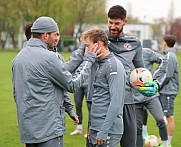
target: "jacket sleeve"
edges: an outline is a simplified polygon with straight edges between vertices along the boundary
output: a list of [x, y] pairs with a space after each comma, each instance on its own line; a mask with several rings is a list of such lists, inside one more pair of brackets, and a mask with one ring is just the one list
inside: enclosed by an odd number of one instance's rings
[[65, 113], [66, 111], [69, 115], [70, 117], [73, 113], [74, 115], [73, 107], [72, 102], [71, 104], [70, 93], [65, 90], [64, 91], [64, 103], [63, 104], [65, 108]]
[[72, 74], [68, 71], [65, 68], [64, 63], [60, 62], [60, 60], [56, 58], [52, 57], [50, 62], [48, 64], [48, 73], [47, 73], [50, 80], [53, 83], [65, 89], [70, 92], [74, 92], [79, 88], [81, 87], [83, 83], [88, 77], [90, 73], [92, 64], [96, 61], [97, 57], [93, 54], [90, 52], [89, 52], [85, 54], [84, 59], [84, 60], [76, 70], [74, 73], [75, 74]]
[[141, 67], [145, 67], [144, 64], [142, 52], [142, 46], [140, 45], [139, 44], [137, 52], [133, 60], [133, 65], [134, 63], [135, 68]]
[[150, 57], [150, 61], [153, 63], [162, 64], [163, 60], [162, 57], [163, 59], [163, 55], [160, 54], [156, 52], [151, 50], [151, 51], [150, 55], [151, 53]]
[[158, 80], [160, 88], [166, 83], [168, 82], [173, 75], [174, 73], [175, 66], [174, 62], [174, 58], [172, 57], [170, 53], [168, 53], [166, 57], [167, 58], [163, 58], [163, 62], [155, 72], [153, 76], [154, 78]]
[[73, 51], [71, 56], [70, 57], [69, 61], [64, 63], [66, 65], [64, 65], [66, 70], [67, 70], [71, 73], [73, 73], [76, 69], [82, 62], [84, 57], [83, 55], [84, 55], [85, 44], [81, 44], [77, 50]]

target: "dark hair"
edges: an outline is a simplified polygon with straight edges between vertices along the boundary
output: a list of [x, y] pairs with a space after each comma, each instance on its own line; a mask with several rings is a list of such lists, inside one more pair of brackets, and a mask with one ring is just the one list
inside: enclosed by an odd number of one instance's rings
[[42, 37], [43, 33], [32, 33], [32, 37], [35, 38], [41, 39], [40, 38]]
[[119, 18], [123, 20], [126, 18], [127, 11], [121, 6], [119, 5], [114, 5], [116, 6], [112, 6], [109, 10], [108, 13], [108, 17], [112, 19], [116, 19]]
[[[32, 33], [32, 37], [35, 38], [36, 38], [40, 39], [44, 33], [34, 33], [36, 32]], [[53, 33], [51, 32], [46, 33], [50, 35]]]
[[99, 29], [93, 29], [91, 30], [90, 30], [86, 32], [83, 34], [83, 38], [85, 39], [89, 37], [90, 39], [93, 43], [97, 43], [97, 41], [102, 41], [105, 47], [108, 47], [108, 38], [105, 32], [103, 31], [105, 30]]
[[177, 39], [177, 37], [173, 35], [164, 35], [164, 37], [163, 38], [166, 43], [168, 47], [173, 47], [174, 46]]
[[25, 33], [25, 35], [28, 41], [31, 37], [31, 28], [34, 22], [35, 21], [30, 21], [25, 25], [24, 29]]

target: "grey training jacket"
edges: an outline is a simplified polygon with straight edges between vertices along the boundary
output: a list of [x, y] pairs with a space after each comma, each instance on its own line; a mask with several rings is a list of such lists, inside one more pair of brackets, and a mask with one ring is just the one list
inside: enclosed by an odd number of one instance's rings
[[107, 56], [103, 59], [103, 60], [99, 62], [99, 66], [97, 72], [96, 70], [96, 75], [94, 85], [94, 92], [92, 100], [91, 111], [90, 116], [91, 114], [91, 129], [98, 131], [97, 137], [104, 140], [107, 140], [108, 133], [115, 134], [123, 134], [123, 118], [122, 120], [125, 94], [125, 84], [126, 80], [125, 71], [123, 66], [121, 62], [112, 54], [111, 54]]
[[144, 67], [144, 65], [142, 55], [142, 49], [141, 42], [133, 36], [127, 35], [128, 34], [123, 34], [116, 38], [112, 38], [109, 33], [109, 31], [106, 31], [109, 41], [109, 47], [110, 51], [114, 53], [114, 54], [122, 63], [125, 69], [126, 73], [126, 80], [125, 97], [125, 104], [134, 104], [134, 99], [130, 85], [129, 81], [129, 77], [132, 70], [132, 64], [133, 64], [135, 68], [140, 67]]
[[154, 74], [154, 78], [158, 79], [160, 85], [160, 89], [159, 93], [161, 94], [168, 95], [172, 95], [176, 96], [178, 94], [179, 88], [179, 70], [177, 58], [173, 48], [169, 48], [164, 52], [168, 63], [164, 65], [166, 66], [162, 68], [161, 69], [156, 71]]
[[78, 89], [89, 76], [91, 67], [93, 63], [98, 58], [91, 53], [87, 53], [84, 58], [84, 60], [76, 71], [73, 75], [65, 69], [65, 64], [60, 62], [60, 61], [56, 56], [54, 52], [48, 50], [48, 46], [43, 42], [39, 39], [31, 38], [25, 48], [21, 50], [19, 54], [15, 58], [12, 63], [12, 70], [13, 92], [17, 108], [17, 114], [19, 127], [20, 131], [20, 135], [22, 143], [37, 143], [44, 142], [48, 140], [65, 134], [65, 109], [63, 104], [64, 102], [64, 94], [63, 96], [64, 89], [70, 92], [73, 92]]

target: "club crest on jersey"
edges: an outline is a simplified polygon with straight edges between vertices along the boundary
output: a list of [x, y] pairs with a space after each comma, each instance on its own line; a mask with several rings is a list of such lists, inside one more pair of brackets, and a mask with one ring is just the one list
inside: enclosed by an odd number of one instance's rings
[[129, 43], [125, 43], [124, 46], [125, 49], [130, 50], [132, 49], [132, 47]]

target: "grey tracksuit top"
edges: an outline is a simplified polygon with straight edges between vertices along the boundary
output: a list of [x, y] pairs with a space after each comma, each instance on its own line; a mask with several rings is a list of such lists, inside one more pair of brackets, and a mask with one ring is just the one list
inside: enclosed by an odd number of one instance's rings
[[[53, 52], [48, 50], [48, 46], [43, 42], [39, 39], [31, 38], [25, 48], [21, 50], [19, 54], [15, 58], [12, 63], [12, 73], [13, 91], [14, 97], [17, 107], [17, 113], [20, 132], [21, 139], [22, 143], [38, 143], [43, 142], [56, 137], [61, 136], [65, 134], [65, 115], [64, 110], [66, 106], [64, 104], [64, 97], [63, 95], [64, 89], [70, 92], [73, 92], [79, 88], [85, 80], [89, 76], [91, 67], [96, 58], [92, 53], [87, 53], [84, 58], [84, 60], [72, 76], [66, 69], [69, 68], [71, 69], [71, 66], [66, 63], [60, 62], [60, 59], [56, 58], [56, 54]], [[70, 111], [72, 110], [70, 107]]]
[[123, 34], [116, 38], [112, 38], [109, 33], [109, 31], [106, 31], [109, 41], [109, 47], [110, 51], [114, 53], [114, 54], [122, 63], [125, 69], [126, 73], [126, 79], [125, 98], [125, 104], [134, 104], [134, 99], [130, 85], [129, 81], [129, 77], [132, 70], [132, 63], [136, 68], [139, 67], [144, 67], [144, 65], [142, 55], [142, 49], [141, 42], [133, 36], [127, 35], [128, 34]]
[[[153, 65], [154, 63], [159, 64], [158, 69], [156, 70], [158, 70], [164, 67], [167, 63], [167, 59], [162, 55], [156, 52], [151, 49], [147, 48], [143, 48], [143, 58], [145, 66], [151, 73], [152, 71]], [[157, 96], [159, 95], [157, 94], [151, 97], [148, 97], [144, 96], [137, 91], [136, 92], [133, 88], [134, 98], [135, 103], [140, 103], [151, 99], [156, 97]]]
[[123, 122], [122, 117], [123, 113], [123, 109], [125, 94], [125, 84], [126, 80], [124, 67], [123, 66], [121, 62], [111, 53], [111, 54], [106, 57], [101, 61], [99, 62], [99, 66], [96, 72], [96, 75], [94, 83], [94, 92], [92, 100], [91, 113], [90, 112], [91, 118], [91, 129], [98, 131], [97, 137], [102, 138], [100, 139], [106, 140], [107, 138], [108, 133], [115, 134], [122, 134], [123, 132]]
[[[69, 70], [71, 68], [73, 70], [75, 70], [76, 66], [77, 65], [78, 65], [82, 62], [83, 58], [83, 52], [82, 52], [84, 49], [84, 45], [82, 44], [77, 51], [73, 52], [71, 58], [73, 58], [75, 59], [70, 61], [66, 63], [65, 62], [65, 60], [63, 56], [57, 52], [55, 52], [56, 55], [59, 60], [60, 58], [60, 61], [66, 64], [67, 65], [66, 67], [67, 69], [65, 70]], [[64, 102], [63, 106], [65, 107], [65, 113], [66, 111], [69, 115], [70, 116], [74, 113], [73, 109], [73, 105], [72, 105], [70, 97], [70, 93], [68, 91], [64, 90]], [[25, 41], [23, 44], [23, 48], [25, 48], [27, 46], [28, 42], [29, 41]], [[77, 57], [80, 60], [76, 60]], [[77, 61], [76, 63], [74, 62]]]
[[[161, 94], [170, 95], [177, 95], [179, 90], [179, 74], [178, 63], [176, 55], [173, 48], [169, 48], [164, 52], [168, 63], [164, 65], [166, 66], [162, 68], [161, 69], [156, 71], [154, 74], [154, 78], [158, 79], [158, 80], [160, 84], [160, 89], [159, 93]], [[164, 69], [164, 73], [163, 71]]]

